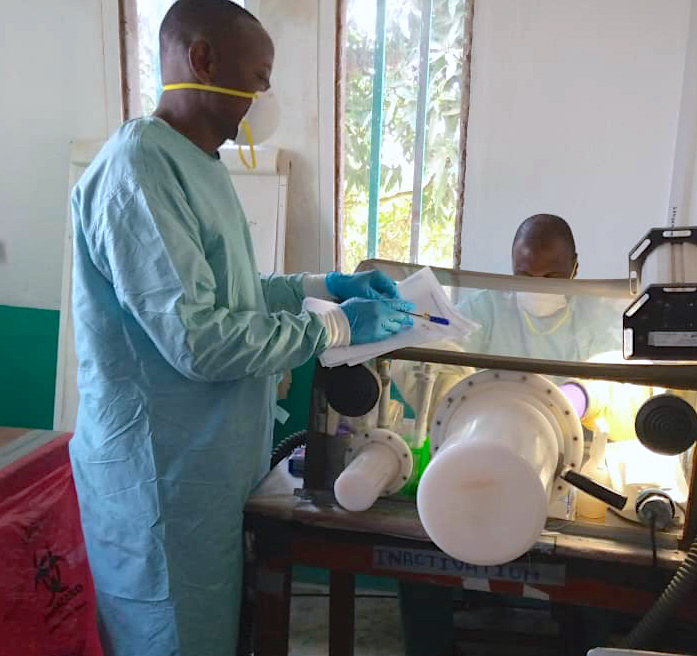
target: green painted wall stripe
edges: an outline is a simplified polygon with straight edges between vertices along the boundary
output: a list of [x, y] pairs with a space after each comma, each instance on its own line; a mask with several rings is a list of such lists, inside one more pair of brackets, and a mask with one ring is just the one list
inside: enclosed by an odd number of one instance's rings
[[[53, 428], [53, 419], [60, 311], [17, 307], [0, 305], [0, 426], [49, 429]], [[293, 372], [293, 381], [288, 398], [279, 403], [291, 414], [285, 425], [275, 424], [275, 443], [292, 432], [307, 428], [311, 385], [315, 363], [314, 358]]]
[[0, 305], [0, 425], [33, 428], [52, 429], [53, 419], [59, 324], [59, 311], [17, 307]]
[[292, 371], [292, 380], [287, 399], [279, 400], [279, 405], [289, 412], [290, 416], [284, 425], [275, 422], [274, 444], [291, 434], [301, 430], [306, 430], [308, 426], [310, 399], [316, 359], [312, 358], [306, 363]]

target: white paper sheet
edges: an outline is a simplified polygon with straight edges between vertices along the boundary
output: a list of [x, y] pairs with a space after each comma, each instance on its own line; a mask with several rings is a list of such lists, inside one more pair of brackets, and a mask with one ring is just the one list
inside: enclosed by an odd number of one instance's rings
[[[449, 300], [445, 292], [430, 269], [424, 268], [398, 284], [399, 292], [404, 299], [413, 302], [418, 313], [427, 313], [449, 319], [449, 326], [432, 323], [424, 319], [414, 317], [414, 326], [394, 336], [382, 341], [366, 344], [332, 348], [322, 354], [319, 359], [323, 366], [332, 367], [347, 364], [352, 366], [398, 349], [431, 343], [441, 340], [456, 340], [465, 338], [474, 330], [480, 328], [477, 324], [461, 316]], [[336, 305], [329, 301], [313, 298], [306, 298], [303, 304], [304, 309], [317, 311]]]

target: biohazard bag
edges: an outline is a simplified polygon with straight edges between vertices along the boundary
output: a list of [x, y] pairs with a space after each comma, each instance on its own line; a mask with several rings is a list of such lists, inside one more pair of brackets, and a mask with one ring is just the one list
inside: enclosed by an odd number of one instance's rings
[[90, 571], [88, 566], [67, 447], [70, 436], [56, 434], [56, 438], [0, 470], [0, 615], [0, 656], [103, 656], [96, 628], [96, 604]]

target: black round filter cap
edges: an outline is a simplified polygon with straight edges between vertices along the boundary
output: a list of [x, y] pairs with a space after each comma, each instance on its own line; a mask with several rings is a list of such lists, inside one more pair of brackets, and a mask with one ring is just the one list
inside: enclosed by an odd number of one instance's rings
[[665, 455], [677, 455], [689, 449], [697, 438], [697, 414], [691, 405], [679, 397], [669, 394], [662, 394], [654, 397], [645, 402], [637, 413], [635, 424], [636, 433], [640, 441], [645, 447], [654, 452]]
[[328, 369], [325, 381], [325, 392], [329, 405], [340, 414], [349, 417], [358, 417], [368, 414], [374, 407], [380, 398], [380, 382], [376, 375], [364, 365], [351, 366], [344, 365]]

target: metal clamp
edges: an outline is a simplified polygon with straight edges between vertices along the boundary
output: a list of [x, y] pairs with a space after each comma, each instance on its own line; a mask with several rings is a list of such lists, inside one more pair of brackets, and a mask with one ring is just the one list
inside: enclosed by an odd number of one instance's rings
[[658, 247], [667, 244], [691, 243], [697, 246], [697, 227], [667, 228], [653, 228], [644, 237], [629, 253], [629, 272], [630, 290], [632, 294], [637, 295], [641, 286], [641, 272], [648, 256]]

